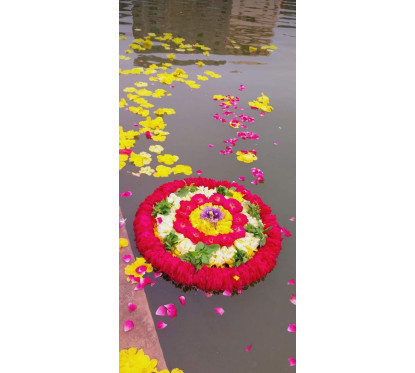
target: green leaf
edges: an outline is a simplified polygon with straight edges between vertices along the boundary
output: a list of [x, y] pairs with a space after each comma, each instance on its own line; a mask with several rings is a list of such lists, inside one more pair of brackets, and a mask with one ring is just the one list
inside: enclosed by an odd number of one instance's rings
[[179, 238], [176, 234], [175, 230], [172, 230], [170, 233], [163, 238], [163, 243], [165, 247], [166, 251], [170, 251], [175, 248], [173, 247], [179, 242]]
[[173, 205], [173, 203], [170, 203], [165, 199], [157, 203], [153, 206], [153, 210], [151, 215], [154, 217], [158, 215], [158, 214], [163, 215], [168, 215], [170, 212], [171, 208]]
[[252, 204], [248, 202], [247, 201], [248, 207], [248, 211], [247, 211], [251, 216], [255, 218], [259, 221], [260, 219], [260, 208], [258, 204]]
[[218, 186], [220, 187], [217, 187], [216, 191], [218, 194], [222, 194], [222, 195], [226, 196], [227, 191], [228, 193], [228, 188], [227, 188], [223, 186]]
[[198, 242], [195, 247], [195, 251], [198, 252], [196, 251], [200, 251], [204, 249], [205, 245], [203, 242]]
[[182, 198], [184, 197], [190, 192], [192, 193], [198, 190], [198, 188], [192, 185], [188, 186], [185, 186], [177, 190], [175, 193], [177, 196]]

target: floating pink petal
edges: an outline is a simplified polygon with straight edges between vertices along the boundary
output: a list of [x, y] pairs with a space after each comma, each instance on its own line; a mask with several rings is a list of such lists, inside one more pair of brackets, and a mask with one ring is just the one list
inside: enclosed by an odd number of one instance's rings
[[293, 222], [296, 222], [296, 218], [295, 217], [291, 217], [289, 220]]
[[152, 136], [151, 132], [147, 131], [145, 133], [146, 138], [152, 140], [153, 139]]
[[244, 181], [245, 179], [246, 178], [242, 176], [238, 178], [240, 179], [238, 180]]
[[281, 227], [281, 231], [285, 236], [285, 237], [289, 238], [288, 237], [292, 236], [291, 232], [285, 228], [283, 227]]
[[175, 86], [173, 85], [171, 85], [170, 88], [175, 88]]
[[124, 327], [124, 331], [127, 332], [133, 329], [134, 328], [134, 324], [131, 320], [127, 320], [126, 322], [125, 320]]
[[278, 146], [279, 144], [279, 142], [274, 142], [274, 145]]
[[134, 123], [133, 126], [138, 127], [139, 125], [140, 124]]
[[166, 310], [164, 306], [160, 306], [156, 311], [156, 315], [161, 316], [165, 316], [166, 314]]
[[296, 360], [293, 358], [288, 358], [288, 360], [290, 364], [290, 366], [295, 366], [296, 364]]
[[126, 219], [124, 218], [120, 220], [119, 223], [119, 228], [121, 228], [124, 224], [125, 226]]
[[184, 307], [185, 305], [185, 297], [183, 296], [179, 296], [178, 298], [180, 302]]
[[204, 292], [204, 295], [208, 298], [212, 297], [213, 294], [209, 292]]
[[288, 285], [294, 285], [295, 284], [295, 280], [294, 279], [290, 279], [287, 284]]
[[295, 294], [291, 294], [290, 298], [290, 302], [295, 305], [296, 305], [296, 296]]
[[244, 86], [246, 85], [240, 85], [239, 90], [242, 91], [247, 88]]
[[232, 294], [229, 290], [225, 290], [223, 293], [224, 296], [231, 296]]
[[146, 272], [147, 268], [144, 264], [143, 266], [141, 266], [135, 269], [135, 273], [136, 272], [140, 275], [144, 274]]
[[215, 309], [216, 313], [220, 315], [223, 315], [224, 311], [225, 312], [223, 308], [219, 307], [218, 307], [216, 308]]
[[163, 220], [161, 217], [157, 217], [157, 223], [160, 225], [163, 221]]
[[150, 285], [151, 287], [155, 285], [157, 283], [154, 281], [152, 281]]
[[203, 172], [204, 171], [198, 170], [195, 172], [199, 175], [201, 175]]
[[166, 327], [167, 325], [167, 324], [161, 321], [157, 323], [157, 327], [160, 329], [162, 329]]
[[136, 308], [137, 310], [137, 305], [136, 305], [132, 303], [128, 303], [128, 306], [129, 312], [133, 312]]
[[265, 113], [262, 112], [258, 115], [262, 116], [265, 116]]
[[130, 255], [124, 255], [122, 259], [125, 261], [123, 262], [129, 263], [131, 260], [132, 256]]
[[252, 346], [253, 345], [250, 345], [244, 350], [248, 352], [251, 350]]
[[152, 282], [150, 278], [144, 277], [142, 278], [140, 278], [138, 285], [133, 289], [136, 290], [140, 290], [144, 289], [144, 287]]
[[212, 144], [207, 145], [211, 148], [215, 146]]
[[122, 193], [120, 193], [120, 196], [123, 197], [128, 197], [132, 195], [132, 192], [127, 190], [128, 191], [126, 191]]
[[162, 276], [162, 273], [160, 272], [154, 272], [154, 278], [158, 278], [158, 277]]
[[294, 324], [289, 324], [287, 330], [289, 332], [296, 332], [296, 325]]
[[173, 318], [177, 316], [177, 308], [173, 305], [174, 308], [169, 308], [167, 309], [167, 313], [168, 317]]
[[237, 291], [239, 295], [240, 294], [242, 293], [242, 289], [238, 289]]

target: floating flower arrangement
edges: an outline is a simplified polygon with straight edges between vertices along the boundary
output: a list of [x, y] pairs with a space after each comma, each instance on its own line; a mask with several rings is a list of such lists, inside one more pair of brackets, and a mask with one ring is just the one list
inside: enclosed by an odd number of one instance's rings
[[239, 290], [261, 279], [273, 269], [278, 255], [281, 249], [281, 229], [269, 206], [263, 203], [260, 197], [254, 195], [244, 187], [234, 182], [223, 181], [201, 178], [189, 178], [182, 180], [177, 180], [162, 185], [139, 206], [134, 223], [137, 247], [146, 260], [155, 268], [169, 276], [173, 281], [184, 286], [196, 287], [205, 291], [230, 291]]

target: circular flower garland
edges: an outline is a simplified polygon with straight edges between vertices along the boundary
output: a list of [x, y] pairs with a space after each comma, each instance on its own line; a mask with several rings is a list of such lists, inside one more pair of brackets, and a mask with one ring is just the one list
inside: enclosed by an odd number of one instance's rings
[[203, 178], [188, 178], [163, 184], [142, 202], [137, 211], [134, 223], [134, 230], [138, 249], [145, 259], [156, 268], [167, 275], [175, 282], [185, 286], [196, 287], [205, 291], [239, 290], [262, 278], [271, 271], [276, 264], [276, 259], [281, 249], [281, 229], [269, 206], [263, 203], [260, 197], [254, 195], [244, 187], [236, 183]]

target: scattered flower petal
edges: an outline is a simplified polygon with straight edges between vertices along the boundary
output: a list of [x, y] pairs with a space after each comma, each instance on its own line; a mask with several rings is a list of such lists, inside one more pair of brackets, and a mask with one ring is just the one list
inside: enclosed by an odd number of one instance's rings
[[296, 332], [296, 325], [294, 324], [289, 324], [287, 330], [289, 332]]
[[288, 360], [290, 364], [290, 366], [295, 366], [296, 364], [296, 360], [293, 358], [288, 358]]
[[174, 304], [168, 304], [164, 306], [167, 308], [167, 313], [168, 317], [173, 318], [177, 316], [177, 309]]
[[125, 320], [124, 327], [124, 331], [127, 332], [133, 329], [134, 328], [134, 324], [133, 321], [129, 320], [127, 320], [126, 322]]
[[208, 298], [212, 297], [213, 294], [209, 292], [204, 292], [204, 295]]
[[242, 91], [247, 88], [244, 86], [246, 85], [240, 85], [239, 90]]
[[204, 171], [198, 170], [195, 172], [199, 175], [201, 175], [203, 172]]
[[296, 295], [294, 294], [293, 293], [290, 297], [290, 302], [295, 305], [296, 305]]
[[160, 306], [156, 311], [156, 315], [161, 316], [165, 316], [166, 314], [166, 310], [164, 306]]
[[167, 324], [161, 321], [157, 323], [157, 327], [160, 329], [162, 329], [166, 327], [167, 325]]
[[185, 305], [185, 297], [183, 296], [179, 296], [178, 298], [180, 302], [184, 307]]
[[232, 277], [237, 281], [238, 281], [240, 277], [236, 275]]
[[292, 236], [291, 232], [285, 228], [283, 227], [281, 227], [281, 231], [285, 236], [285, 237], [289, 238], [288, 237]]
[[242, 289], [238, 289], [237, 293], [238, 291], [238, 294], [240, 294], [242, 293]]
[[162, 276], [162, 273], [160, 272], [154, 272], [154, 278], [157, 278]]
[[120, 193], [120, 197], [128, 197], [132, 195], [132, 192], [127, 190], [128, 191], [126, 191], [122, 193]]
[[224, 311], [225, 312], [223, 308], [219, 307], [218, 307], [216, 308], [215, 309], [216, 313], [220, 315], [223, 315]]
[[136, 308], [137, 310], [137, 305], [136, 305], [132, 303], [128, 303], [128, 306], [129, 312], [133, 312]]
[[125, 261], [123, 262], [129, 263], [131, 261], [132, 257], [131, 255], [127, 254], [128, 255], [124, 255], [122, 259]]
[[274, 142], [274, 145], [278, 146], [279, 144], [279, 142]]
[[211, 148], [215, 146], [212, 144], [207, 145]]
[[127, 219], [123, 218], [121, 220], [120, 218], [119, 224], [119, 228], [120, 228], [124, 225], [125, 225], [126, 220]]
[[246, 178], [242, 176], [238, 178], [240, 179], [238, 180], [244, 181], [245, 179]]
[[224, 296], [231, 296], [232, 294], [229, 290], [225, 290], [223, 293]]
[[135, 269], [135, 273], [136, 272], [140, 275], [144, 274], [146, 272], [147, 268], [147, 266], [143, 265]]
[[287, 284], [288, 285], [294, 285], [295, 284], [295, 280], [294, 279], [290, 279]]
[[250, 345], [244, 350], [248, 352], [251, 350], [252, 346], [253, 345]]
[[296, 218], [295, 217], [291, 217], [289, 220], [293, 222], [296, 222]]

